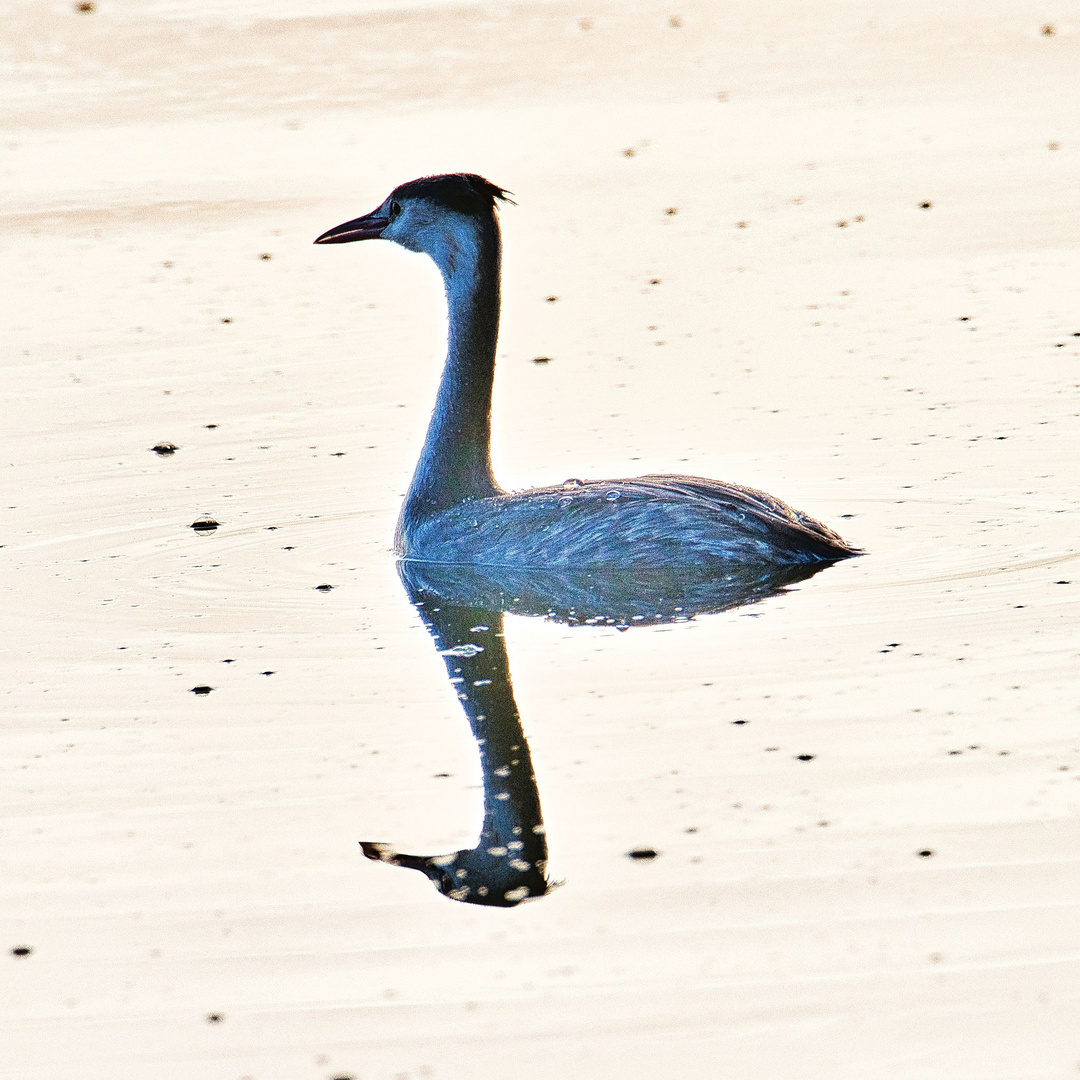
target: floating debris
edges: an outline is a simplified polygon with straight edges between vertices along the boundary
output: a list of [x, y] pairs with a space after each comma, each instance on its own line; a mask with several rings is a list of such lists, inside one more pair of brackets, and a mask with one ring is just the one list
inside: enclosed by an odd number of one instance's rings
[[217, 529], [220, 523], [214, 519], [209, 517], [205, 517], [196, 520], [189, 527], [197, 532], [204, 533], [211, 532]]
[[330, 584], [323, 583], [315, 587], [316, 591], [324, 592], [328, 592], [333, 590], [336, 587]]
[[199, 696], [205, 696], [212, 692], [213, 688], [211, 686], [204, 684], [200, 684], [190, 689], [191, 692]]
[[152, 452], [162, 456], [171, 456], [178, 450], [178, 446], [170, 442], [164, 441], [156, 444], [151, 448]]
[[642, 847], [632, 849], [626, 853], [627, 857], [633, 860], [651, 860], [657, 858], [659, 853], [655, 849]]

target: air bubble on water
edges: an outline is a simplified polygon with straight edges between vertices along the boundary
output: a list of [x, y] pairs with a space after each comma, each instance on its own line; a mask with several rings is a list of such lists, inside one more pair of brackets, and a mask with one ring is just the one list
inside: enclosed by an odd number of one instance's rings
[[440, 655], [452, 657], [457, 657], [468, 658], [473, 657], [484, 651], [484, 647], [471, 643], [466, 643], [441, 651]]
[[481, 624], [470, 628], [470, 632], [480, 632], [487, 631], [491, 628], [486, 625]]
[[558, 504], [559, 508], [564, 509], [570, 506], [573, 500], [569, 496], [565, 496], [558, 499]]

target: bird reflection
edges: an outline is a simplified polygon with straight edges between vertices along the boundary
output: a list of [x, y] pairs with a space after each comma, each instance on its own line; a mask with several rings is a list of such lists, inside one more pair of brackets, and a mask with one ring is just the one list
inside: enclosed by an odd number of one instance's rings
[[437, 856], [407, 855], [385, 843], [361, 842], [363, 853], [370, 859], [422, 871], [444, 895], [461, 902], [507, 907], [546, 895], [554, 887], [547, 874], [548, 849], [538, 790], [513, 691], [503, 629], [504, 613], [545, 617], [565, 624], [613, 626], [619, 629], [686, 621], [697, 615], [730, 610], [783, 592], [788, 585], [810, 577], [828, 564], [764, 569], [733, 566], [728, 574], [671, 572], [662, 569], [610, 568], [589, 571], [436, 564], [404, 560], [398, 564], [400, 577], [447, 667], [448, 676], [469, 721], [479, 750], [484, 792], [484, 815], [479, 840], [473, 847]]

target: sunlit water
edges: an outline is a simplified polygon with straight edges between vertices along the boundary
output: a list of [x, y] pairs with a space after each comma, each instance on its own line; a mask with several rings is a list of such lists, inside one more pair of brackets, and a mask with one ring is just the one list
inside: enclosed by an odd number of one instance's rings
[[[357, 24], [333, 15], [295, 27], [114, 20], [103, 3], [91, 23], [21, 5], [18, 41], [53, 41], [55, 59], [17, 53], [5, 163], [5, 491], [0, 521], [5, 596], [4, 949], [16, 949], [0, 988], [0, 1043], [13, 1078], [277, 1078], [703, 1076], [818, 1078], [1062, 1077], [1076, 1068], [1077, 641], [1077, 194], [1068, 168], [1073, 96], [1057, 90], [1067, 39], [988, 7], [915, 36], [938, 57], [944, 87], [930, 88], [903, 35], [791, 10], [731, 20], [708, 10], [601, 12], [591, 30], [558, 4]], [[457, 683], [399, 579], [389, 540], [431, 403], [442, 341], [435, 272], [387, 244], [318, 251], [310, 240], [415, 174], [452, 168], [476, 169], [516, 192], [505, 217], [507, 290], [495, 409], [496, 473], [506, 486], [685, 471], [763, 488], [835, 528], [867, 553], [741, 608], [627, 628], [506, 614], [502, 642], [542, 815], [548, 894], [509, 908], [447, 901], [423, 876], [362, 855], [469, 851], [483, 839], [484, 775]], [[420, 63], [401, 39], [404, 25], [420, 53], [428, 34], [444, 52]]]

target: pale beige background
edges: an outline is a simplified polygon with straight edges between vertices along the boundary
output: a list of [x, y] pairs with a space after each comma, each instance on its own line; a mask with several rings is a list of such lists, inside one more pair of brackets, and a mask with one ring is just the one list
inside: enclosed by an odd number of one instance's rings
[[[289, 0], [102, 0], [90, 14], [51, 0], [7, 0], [0, 36], [0, 244], [3, 254], [3, 668], [0, 1072], [14, 1080], [404, 1080], [418, 1077], [793, 1080], [1056, 1080], [1080, 1073], [1077, 428], [1080, 237], [1080, 16], [1063, 1], [629, 3], [375, 4]], [[398, 587], [388, 543], [431, 401], [442, 339], [440, 286], [430, 265], [384, 243], [316, 250], [310, 240], [419, 173], [475, 170], [516, 192], [506, 212], [505, 318], [496, 399], [496, 468], [506, 485], [682, 470], [760, 486], [831, 523], [871, 552], [755, 609], [628, 635], [510, 619], [510, 658], [548, 820], [556, 894], [513, 911], [475, 909], [441, 899], [421, 877], [363, 861], [360, 837], [431, 852], [472, 842], [480, 773], [440, 662]], [[212, 538], [186, 529], [202, 513], [224, 523]], [[662, 851], [649, 865], [623, 857], [638, 843]], [[146, 450], [163, 438], [182, 447], [170, 460]]]

